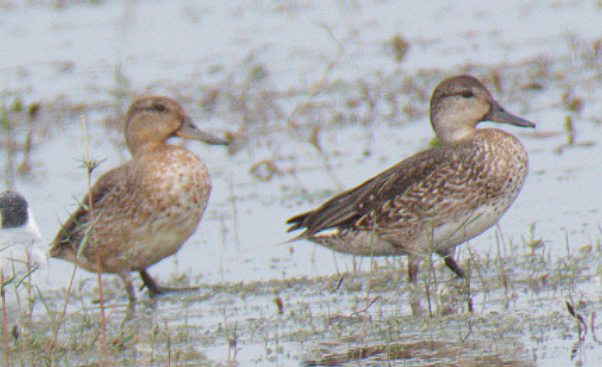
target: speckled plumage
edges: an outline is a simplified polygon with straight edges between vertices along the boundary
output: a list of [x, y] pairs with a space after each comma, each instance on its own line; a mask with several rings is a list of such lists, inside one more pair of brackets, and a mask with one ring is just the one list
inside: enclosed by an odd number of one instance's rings
[[339, 252], [363, 256], [407, 255], [409, 279], [415, 283], [419, 264], [426, 254], [434, 252], [445, 258], [446, 265], [463, 278], [464, 272], [454, 261], [452, 254], [456, 246], [476, 236], [495, 224], [515, 200], [525, 181], [528, 163], [527, 155], [520, 141], [510, 134], [496, 129], [475, 129], [480, 121], [495, 121], [525, 127], [535, 127], [532, 123], [509, 114], [504, 111], [481, 82], [470, 76], [456, 76], [443, 81], [436, 88], [431, 99], [431, 124], [443, 146], [424, 151], [410, 157], [360, 185], [334, 197], [315, 210], [291, 218], [286, 222], [293, 225], [288, 230], [305, 229], [303, 233], [291, 240], [306, 239]]
[[80, 206], [65, 223], [59, 231], [49, 252], [51, 256], [69, 261], [89, 271], [118, 274], [124, 281], [132, 304], [135, 299], [129, 276], [130, 271], [139, 271], [151, 293], [160, 291], [146, 272], [146, 268], [175, 253], [196, 230], [207, 204], [211, 189], [211, 180], [206, 167], [197, 156], [185, 148], [164, 143], [168, 138], [174, 136], [205, 141], [211, 144], [227, 144], [227, 142], [202, 132], [194, 127], [180, 105], [167, 97], [153, 96], [136, 100], [130, 107], [126, 116], [125, 133], [128, 148], [132, 155], [132, 159], [102, 175], [83, 199]]

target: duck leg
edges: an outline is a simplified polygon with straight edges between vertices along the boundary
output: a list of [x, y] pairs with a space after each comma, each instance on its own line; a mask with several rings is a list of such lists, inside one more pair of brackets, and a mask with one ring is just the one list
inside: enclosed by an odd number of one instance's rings
[[417, 275], [418, 273], [421, 260], [419, 256], [412, 255], [408, 255], [408, 265], [407, 263], [408, 271], [408, 279], [411, 284], [415, 285], [417, 282]]
[[135, 306], [136, 300], [134, 288], [130, 278], [129, 272], [121, 274], [117, 274], [122, 280], [124, 284], [126, 292], [128, 296], [128, 308], [126, 314], [126, 316], [124, 321], [133, 319], [135, 315]]
[[139, 273], [143, 282], [143, 286], [139, 289], [147, 288], [151, 299], [159, 295], [171, 292], [188, 291], [195, 291], [199, 289], [199, 287], [167, 287], [159, 286], [154, 280], [148, 273], [145, 269], [141, 269]]
[[154, 298], [156, 295], [163, 294], [164, 292], [161, 287], [158, 286], [154, 280], [148, 273], [145, 269], [139, 271], [139, 273], [143, 282], [143, 286], [139, 289], [147, 288], [149, 293], [150, 298]]
[[456, 262], [453, 258], [451, 254], [450, 255], [444, 256], [444, 260], [447, 267], [453, 271], [455, 273], [461, 278], [466, 278], [465, 272], [461, 268]]

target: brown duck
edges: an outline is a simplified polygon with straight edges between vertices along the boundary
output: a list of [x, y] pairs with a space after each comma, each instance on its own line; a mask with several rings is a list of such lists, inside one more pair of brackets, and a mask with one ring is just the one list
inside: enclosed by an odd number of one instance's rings
[[91, 272], [116, 274], [123, 280], [129, 298], [130, 310], [134, 309], [135, 296], [129, 272], [138, 271], [151, 297], [170, 289], [157, 285], [147, 272], [147, 268], [178, 251], [196, 230], [207, 205], [211, 189], [210, 176], [204, 163], [194, 154], [185, 148], [168, 144], [166, 140], [171, 137], [199, 140], [210, 144], [225, 145], [229, 142], [198, 130], [180, 105], [169, 97], [151, 96], [135, 100], [126, 113], [125, 138], [132, 157], [129, 161], [103, 174], [83, 199], [80, 206], [64, 224], [53, 241], [49, 253], [51, 257], [67, 260]]
[[314, 210], [289, 219], [287, 223], [292, 225], [287, 231], [305, 229], [303, 233], [291, 240], [307, 239], [338, 252], [362, 256], [408, 256], [408, 273], [411, 284], [416, 282], [420, 262], [430, 253], [436, 253], [443, 257], [447, 266], [460, 277], [466, 276], [452, 256], [456, 246], [480, 234], [495, 224], [512, 204], [523, 186], [527, 173], [528, 160], [526, 151], [520, 141], [511, 134], [494, 128], [476, 129], [476, 125], [483, 121], [491, 121], [523, 127], [536, 127], [533, 123], [509, 114], [494, 100], [485, 86], [473, 76], [460, 75], [443, 80], [434, 90], [430, 103], [430, 117], [432, 126], [442, 146], [421, 152], [406, 159], [358, 186], [341, 193]]

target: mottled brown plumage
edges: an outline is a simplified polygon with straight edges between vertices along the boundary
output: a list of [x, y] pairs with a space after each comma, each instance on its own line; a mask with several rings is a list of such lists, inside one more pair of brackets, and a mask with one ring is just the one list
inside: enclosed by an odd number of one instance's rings
[[50, 256], [67, 260], [91, 272], [118, 274], [125, 283], [132, 311], [135, 298], [129, 272], [139, 271], [152, 296], [162, 291], [147, 273], [146, 268], [175, 253], [196, 230], [208, 201], [211, 188], [210, 176], [203, 162], [193, 153], [182, 147], [166, 144], [166, 140], [172, 136], [204, 141], [210, 144], [227, 144], [226, 141], [200, 131], [193, 125], [183, 109], [177, 102], [166, 97], [152, 96], [136, 100], [128, 109], [125, 126], [125, 136], [132, 159], [102, 175], [83, 199], [80, 206], [63, 225], [53, 242], [49, 252]]
[[510, 134], [496, 129], [475, 129], [480, 121], [494, 121], [524, 127], [535, 127], [532, 123], [507, 113], [492, 97], [484, 85], [474, 77], [462, 75], [446, 79], [437, 86], [431, 98], [431, 124], [443, 146], [424, 151], [410, 157], [363, 183], [332, 198], [315, 210], [291, 218], [286, 222], [293, 225], [287, 230], [306, 229], [303, 233], [291, 240], [306, 239], [339, 252], [363, 256], [386, 256], [407, 255], [409, 280], [415, 283], [419, 265], [424, 256], [434, 252], [445, 258], [445, 264], [462, 278], [464, 273], [451, 256], [456, 246], [478, 235], [496, 223], [513, 202], [523, 186], [527, 173], [527, 155], [520, 141]]

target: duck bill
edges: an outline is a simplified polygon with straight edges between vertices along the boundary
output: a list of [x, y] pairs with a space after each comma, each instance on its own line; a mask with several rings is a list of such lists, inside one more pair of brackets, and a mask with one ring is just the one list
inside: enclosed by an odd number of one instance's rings
[[230, 143], [228, 141], [216, 136], [203, 131], [197, 128], [187, 116], [183, 122], [182, 126], [174, 134], [174, 136], [183, 138], [187, 139], [196, 140], [202, 141], [211, 145], [227, 145]]
[[501, 123], [505, 123], [521, 127], [527, 127], [534, 128], [535, 124], [531, 123], [531, 122], [521, 118], [513, 115], [505, 111], [504, 108], [495, 101], [493, 101], [491, 110], [483, 119], [483, 121], [491, 121]]

